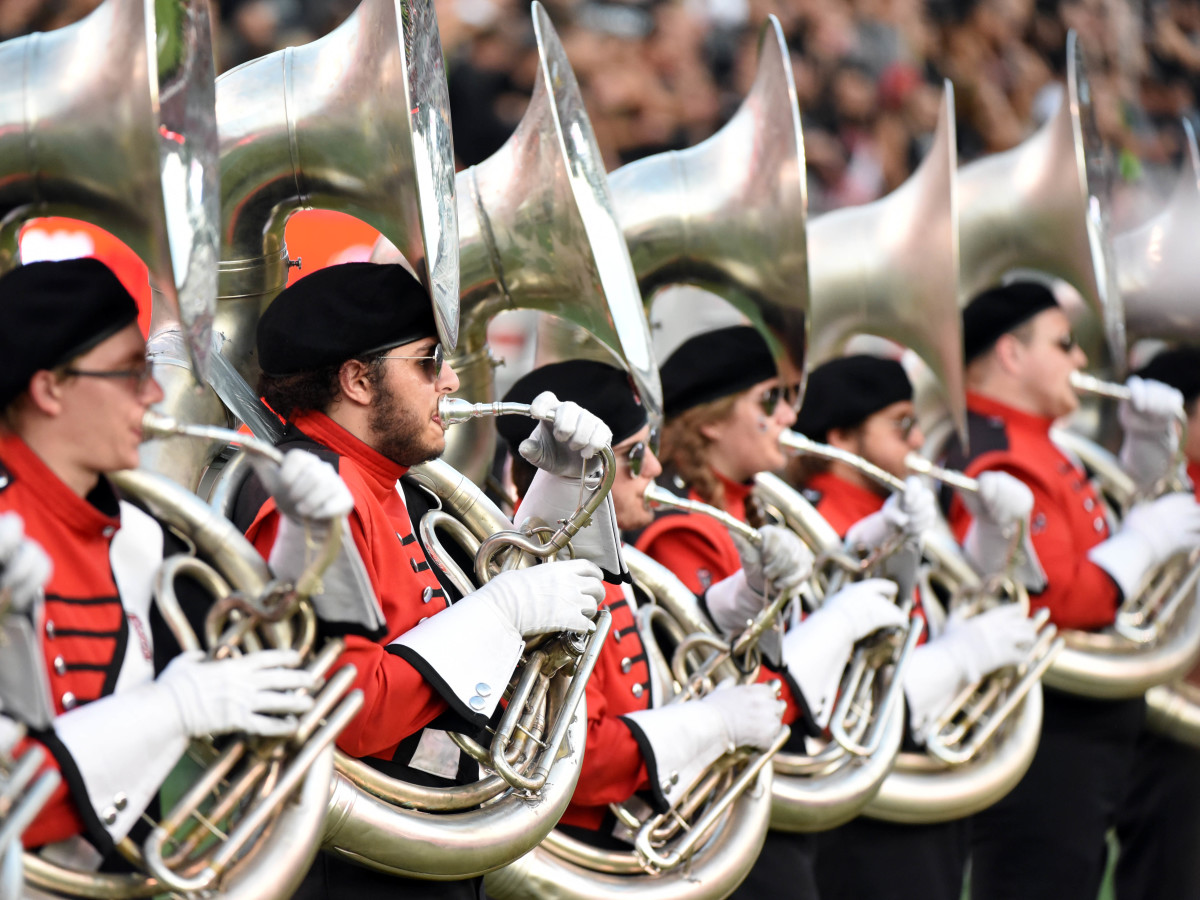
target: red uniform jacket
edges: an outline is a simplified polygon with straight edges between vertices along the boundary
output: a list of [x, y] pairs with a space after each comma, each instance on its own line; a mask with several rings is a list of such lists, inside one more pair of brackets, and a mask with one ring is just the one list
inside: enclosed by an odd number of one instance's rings
[[[416, 750], [418, 733], [449, 709], [478, 728], [487, 723], [447, 691], [445, 695], [404, 654], [406, 648], [388, 645], [393, 640], [448, 606], [447, 598], [416, 537], [398, 481], [408, 469], [388, 460], [320, 412], [298, 416], [283, 443], [315, 443], [333, 452], [332, 461], [354, 497], [355, 506], [349, 518], [350, 529], [386, 618], [386, 634], [378, 641], [359, 635], [347, 635], [342, 663], [353, 663], [358, 670], [355, 685], [364, 692], [365, 706], [336, 741], [339, 747], [350, 755], [408, 764]], [[264, 555], [268, 555], [274, 543], [280, 515], [270, 497], [262, 504], [246, 533]], [[455, 781], [455, 776], [443, 772], [436, 776]]]
[[[56, 715], [114, 692], [128, 650], [142, 655], [153, 670], [148, 620], [123, 605], [110, 557], [111, 544], [121, 525], [119, 501], [109, 482], [103, 478], [86, 500], [75, 495], [18, 436], [0, 437], [0, 513], [14, 511], [22, 516], [26, 535], [38, 542], [53, 560], [53, 572], [45, 590], [44, 612], [39, 627], [45, 672], [48, 677]], [[22, 838], [27, 847], [35, 847], [85, 833], [104, 855], [111, 849], [111, 839], [96, 817], [80, 775], [67, 749], [49, 732], [33, 736], [46, 747], [64, 778], [57, 792]], [[161, 549], [157, 559], [147, 560], [147, 565], [161, 564]]]
[[[660, 515], [638, 537], [636, 547], [669, 569], [694, 593], [701, 595], [713, 584], [739, 571], [742, 567], [737, 547], [725, 526], [710, 516], [699, 513], [668, 513]], [[783, 683], [782, 696], [788, 706], [783, 723], [792, 725], [794, 734], [802, 729], [811, 734], [819, 733], [799, 688], [785, 670], [777, 671], [764, 664], [760, 671], [759, 681], [779, 680]], [[735, 483], [718, 475], [725, 489], [725, 511], [745, 522], [745, 502], [752, 489], [747, 485]], [[695, 500], [703, 499], [691, 490], [688, 498]]]
[[[952, 444], [947, 463], [973, 477], [986, 470], [1006, 471], [1023, 481], [1033, 493], [1034, 505], [1031, 520], [1032, 543], [1048, 579], [1043, 593], [1030, 598], [1033, 608], [1049, 608], [1052, 621], [1061, 628], [1096, 629], [1112, 624], [1121, 593], [1111, 578], [1086, 557], [1089, 550], [1111, 536], [1102, 504], [1085, 471], [1052, 443], [1049, 433], [1054, 421], [1019, 411], [994, 400], [969, 392], [968, 397], [970, 458], [966, 457]], [[949, 519], [959, 541], [964, 539], [972, 518], [957, 496], [950, 504]]]
[[612, 626], [587, 685], [587, 739], [581, 774], [569, 807], [561, 820], [562, 824], [595, 830], [601, 827], [608, 813], [608, 803], [627, 801], [633, 794], [649, 787], [647, 767], [638, 744], [629, 728], [619, 717], [627, 713], [651, 708], [650, 672], [644, 646], [635, 623], [634, 612], [621, 586], [605, 584], [606, 595], [602, 605], [612, 612]]

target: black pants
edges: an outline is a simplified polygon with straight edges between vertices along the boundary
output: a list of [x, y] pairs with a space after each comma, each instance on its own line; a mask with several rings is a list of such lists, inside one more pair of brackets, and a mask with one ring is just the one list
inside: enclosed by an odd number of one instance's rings
[[972, 820], [972, 900], [1095, 900], [1107, 860], [1106, 831], [1115, 824], [1116, 814], [1132, 775], [1136, 743], [1145, 718], [1144, 700], [1103, 701], [1083, 699], [1045, 688], [1045, 711], [1041, 740], [1029, 773], [1007, 797]]
[[788, 833], [769, 829], [763, 849], [749, 874], [739, 887], [729, 896], [730, 900], [818, 900], [814, 868], [816, 843], [814, 835]]
[[486, 900], [482, 877], [455, 882], [431, 881], [396, 877], [358, 866], [330, 853], [320, 852], [298, 890], [293, 896], [293, 900], [415, 900]]
[[862, 817], [817, 836], [817, 882], [821, 900], [959, 900], [962, 893], [965, 863], [969, 847], [969, 819], [929, 825], [901, 825]]
[[1119, 900], [1200, 900], [1200, 750], [1145, 731], [1139, 740], [1132, 784], [1118, 813], [1117, 828], [1120, 850], [1116, 873], [1116, 895]]

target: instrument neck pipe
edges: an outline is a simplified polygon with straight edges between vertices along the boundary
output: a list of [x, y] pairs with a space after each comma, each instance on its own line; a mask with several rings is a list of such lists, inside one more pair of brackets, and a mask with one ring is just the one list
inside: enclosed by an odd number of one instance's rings
[[813, 440], [802, 434], [791, 430], [784, 430], [780, 437], [780, 445], [787, 451], [793, 454], [815, 456], [823, 459], [842, 463], [849, 466], [889, 490], [895, 492], [903, 491], [905, 487], [903, 480], [857, 455]]

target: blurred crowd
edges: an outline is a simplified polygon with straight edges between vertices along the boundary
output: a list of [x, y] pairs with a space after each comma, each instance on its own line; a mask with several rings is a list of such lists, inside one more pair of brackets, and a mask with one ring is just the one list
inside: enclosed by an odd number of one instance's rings
[[[543, 0], [564, 41], [609, 169], [648, 154], [692, 145], [721, 128], [753, 82], [760, 26], [770, 12], [779, 17], [790, 48], [803, 124], [812, 212], [870, 201], [901, 185], [919, 162], [932, 136], [945, 78], [954, 83], [960, 162], [1019, 145], [1056, 110], [1064, 91], [1066, 29], [1078, 31], [1087, 55], [1099, 130], [1111, 149], [1120, 185], [1137, 189], [1116, 192], [1115, 224], [1130, 224], [1169, 189], [1184, 149], [1181, 119], [1197, 120], [1196, 98], [1200, 80], [1200, 0]], [[538, 62], [526, 0], [437, 0], [441, 39], [447, 60], [456, 153], [462, 166], [484, 160], [508, 138], [524, 111]], [[221, 70], [289, 44], [305, 43], [328, 31], [352, 11], [358, 0], [213, 0], [218, 20], [217, 45]], [[66, 24], [92, 9], [99, 0], [0, 0], [0, 39]]]

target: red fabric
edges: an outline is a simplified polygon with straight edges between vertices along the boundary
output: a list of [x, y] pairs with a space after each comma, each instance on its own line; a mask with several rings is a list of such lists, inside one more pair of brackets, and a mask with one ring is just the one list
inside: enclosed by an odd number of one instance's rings
[[[340, 455], [338, 470], [354, 497], [355, 507], [349, 518], [349, 526], [387, 621], [387, 634], [378, 644], [359, 636], [348, 636], [340, 662], [357, 666], [355, 686], [364, 692], [365, 706], [336, 741], [340, 748], [353, 756], [392, 759], [399, 743], [431, 722], [446, 709], [446, 703], [409, 663], [385, 650], [387, 644], [448, 604], [416, 538], [397, 481], [408, 469], [391, 462], [320, 412], [300, 415], [294, 424], [307, 436]], [[274, 542], [280, 517], [272, 500], [267, 500], [246, 534], [266, 558]], [[424, 604], [422, 593], [427, 586], [435, 591], [432, 601]], [[413, 565], [426, 564], [425, 570], [415, 573]]]
[[1197, 499], [1200, 500], [1200, 463], [1189, 461], [1186, 468], [1186, 473], [1188, 477], [1192, 482]]
[[[1033, 608], [1049, 608], [1052, 621], [1061, 628], [1098, 629], [1113, 623], [1120, 592], [1110, 577], [1086, 558], [1089, 550], [1111, 536], [1099, 496], [1083, 470], [1054, 446], [1048, 434], [1054, 421], [1018, 411], [995, 400], [972, 393], [968, 395], [968, 408], [972, 413], [996, 419], [1004, 424], [1008, 449], [984, 453], [971, 461], [965, 472], [972, 477], [989, 470], [1005, 471], [1021, 480], [1031, 489], [1034, 499], [1031, 530], [1032, 542], [1048, 580], [1046, 590], [1030, 599]], [[972, 518], [957, 494], [951, 505], [950, 522], [958, 540], [964, 540]]]
[[[625, 801], [636, 792], [649, 786], [648, 774], [640, 749], [629, 728], [617, 717], [634, 711], [648, 709], [651, 704], [650, 676], [644, 648], [635, 623], [634, 612], [620, 587], [605, 584], [606, 595], [603, 605], [612, 611], [612, 626], [587, 685], [587, 741], [581, 774], [570, 805], [561, 820], [562, 824], [598, 829], [607, 813], [609, 803]], [[634, 686], [641, 684], [641, 696], [634, 695]], [[622, 660], [629, 660], [628, 672], [622, 670]]]
[[[0, 513], [14, 511], [22, 515], [26, 535], [38, 542], [53, 560], [53, 572], [46, 588], [44, 617], [39, 626], [44, 662], [57, 715], [64, 713], [63, 698], [69, 691], [82, 703], [97, 699], [105, 692], [105, 679], [120, 666], [114, 657], [125, 618], [113, 575], [109, 557], [110, 542], [120, 526], [119, 517], [110, 517], [70, 490], [18, 436], [0, 437], [0, 458], [8, 474], [7, 484], [0, 492]], [[36, 847], [84, 833], [85, 828], [64, 782], [22, 838], [26, 847]], [[98, 666], [80, 671], [76, 665]], [[55, 667], [55, 660], [61, 657], [62, 665]]]

